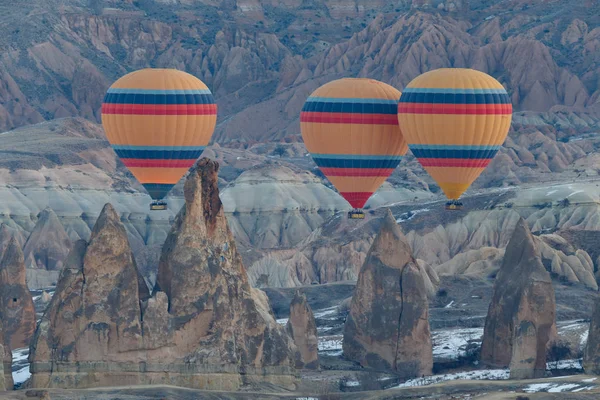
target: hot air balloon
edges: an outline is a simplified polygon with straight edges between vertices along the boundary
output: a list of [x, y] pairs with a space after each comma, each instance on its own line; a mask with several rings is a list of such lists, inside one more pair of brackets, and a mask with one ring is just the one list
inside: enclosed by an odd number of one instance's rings
[[301, 133], [308, 152], [322, 172], [355, 210], [349, 213], [349, 218], [364, 218], [364, 213], [360, 210], [371, 196], [383, 183], [399, 164], [402, 155], [406, 154], [408, 148], [398, 124], [397, 115], [397, 102], [400, 97], [400, 92], [391, 86], [375, 80], [358, 78], [346, 78], [327, 83], [312, 93], [305, 103], [301, 113]]
[[512, 107], [509, 95], [500, 83], [492, 77], [482, 72], [470, 69], [447, 68], [430, 71], [419, 76], [409, 83], [402, 93], [398, 107], [398, 118], [409, 147], [422, 166], [437, 183], [450, 201], [446, 205], [446, 209], [460, 209], [462, 205], [458, 200], [489, 164], [504, 142], [510, 128], [512, 116]]
[[187, 73], [172, 69], [143, 69], [128, 74], [116, 81], [108, 90], [102, 106], [102, 123], [108, 139], [119, 158], [148, 192], [153, 200], [150, 210], [162, 210], [166, 208], [166, 202], [162, 200], [173, 187], [196, 161], [210, 141], [216, 124], [217, 106], [210, 91], [202, 81]]

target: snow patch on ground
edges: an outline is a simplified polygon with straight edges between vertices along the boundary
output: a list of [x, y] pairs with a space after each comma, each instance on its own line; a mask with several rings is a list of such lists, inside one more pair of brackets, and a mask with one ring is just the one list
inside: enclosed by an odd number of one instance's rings
[[498, 369], [496, 370], [482, 370], [468, 371], [450, 374], [437, 375], [409, 380], [395, 387], [398, 388], [420, 386], [425, 386], [453, 380], [507, 380], [509, 377], [509, 369]]
[[483, 328], [462, 328], [460, 329], [440, 330], [432, 332], [433, 348], [433, 354], [434, 358], [457, 359], [459, 355], [464, 354], [466, 347], [470, 341], [479, 341], [483, 335]]
[[320, 353], [324, 353], [328, 355], [335, 356], [342, 354], [342, 344], [343, 338], [340, 334], [340, 336], [329, 336], [319, 337], [318, 346], [318, 350]]
[[276, 322], [280, 325], [287, 325], [287, 323], [289, 319], [290, 318], [283, 318], [281, 319], [277, 319]]
[[594, 388], [594, 386], [584, 385], [569, 383], [538, 383], [534, 384], [531, 384], [522, 390], [527, 393], [547, 392], [551, 393], [570, 392], [578, 392], [584, 390], [590, 390]]
[[395, 221], [399, 223], [411, 220], [413, 218], [418, 214], [428, 212], [431, 210], [427, 208], [422, 209], [414, 210], [401, 214], [399, 218]]
[[29, 353], [29, 348], [23, 348], [21, 349], [17, 349], [12, 352], [12, 358], [13, 370], [12, 374], [15, 385], [20, 385], [26, 381], [31, 375], [29, 368], [29, 364], [27, 360]]
[[[314, 316], [315, 318], [328, 319], [333, 319], [337, 318], [338, 310], [338, 306], [334, 306], [329, 308], [318, 310], [314, 312]], [[324, 318], [327, 317], [332, 317], [330, 316], [334, 316], [334, 318]]]

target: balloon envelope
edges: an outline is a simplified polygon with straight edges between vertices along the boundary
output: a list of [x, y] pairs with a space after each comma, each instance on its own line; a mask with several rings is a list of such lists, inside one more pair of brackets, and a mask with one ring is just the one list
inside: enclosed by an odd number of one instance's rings
[[377, 190], [399, 164], [402, 155], [406, 154], [408, 148], [398, 124], [397, 115], [397, 102], [400, 97], [400, 92], [391, 86], [375, 80], [358, 78], [346, 78], [327, 83], [312, 93], [305, 103], [301, 113], [301, 131], [304, 142], [315, 163], [346, 200], [355, 208], [362, 208], [371, 195]]
[[210, 141], [216, 124], [217, 106], [210, 91], [202, 81], [187, 73], [172, 69], [143, 69], [131, 73], [119, 79], [109, 88], [102, 106], [102, 123], [108, 139], [119, 158], [155, 200], [162, 199], [196, 161]]
[[434, 70], [421, 75], [409, 83], [402, 93], [398, 107], [398, 118], [409, 147], [422, 166], [438, 184], [449, 199], [457, 200], [478, 177], [494, 157], [505, 140], [510, 127], [512, 116], [512, 107], [510, 98], [501, 84], [491, 76], [477, 70], [452, 68]]

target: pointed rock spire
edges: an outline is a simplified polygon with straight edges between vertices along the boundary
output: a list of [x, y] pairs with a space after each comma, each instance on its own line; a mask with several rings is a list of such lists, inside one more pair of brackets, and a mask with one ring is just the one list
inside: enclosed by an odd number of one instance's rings
[[23, 250], [27, 267], [32, 268], [44, 269], [51, 271], [61, 271], [64, 261], [72, 246], [72, 242], [58, 218], [52, 209], [47, 208], [40, 212], [37, 223], [28, 238], [24, 246]]
[[350, 313], [346, 321], [344, 332], [343, 351], [346, 357], [359, 363], [364, 366], [382, 370], [393, 370], [403, 378], [409, 378], [432, 374], [432, 348], [428, 316], [428, 303], [427, 294], [421, 270], [413, 257], [411, 248], [388, 208], [387, 213], [360, 272], [356, 288], [352, 300]]
[[296, 291], [295, 295], [290, 305], [290, 312], [287, 327], [287, 331], [293, 339], [297, 349], [295, 356], [295, 362], [296, 368], [319, 369], [318, 348], [318, 339], [316, 323], [312, 310], [308, 303], [305, 295], [300, 293], [300, 291]]
[[502, 264], [495, 281], [493, 295], [486, 319], [481, 354], [481, 359], [484, 364], [495, 367], [511, 367], [511, 378], [520, 379], [543, 377], [546, 365], [546, 344], [556, 335], [555, 316], [555, 298], [550, 275], [543, 265], [534, 239], [525, 220], [521, 217], [516, 225], [506, 250]]
[[29, 346], [35, 330], [36, 321], [35, 314], [35, 310], [31, 294], [26, 283], [26, 275], [23, 252], [17, 240], [14, 236], [10, 241], [4, 253], [0, 262], [0, 306], [4, 328], [4, 335], [5, 343], [11, 349], [16, 349]]

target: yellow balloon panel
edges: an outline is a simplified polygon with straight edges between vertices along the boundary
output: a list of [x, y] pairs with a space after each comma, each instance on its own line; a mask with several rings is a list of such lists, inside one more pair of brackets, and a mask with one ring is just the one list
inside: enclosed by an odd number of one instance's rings
[[401, 93], [393, 87], [372, 79], [346, 78], [327, 83], [313, 92], [304, 105], [301, 115], [301, 131], [304, 142], [318, 167], [328, 178], [344, 198], [355, 208], [362, 208], [368, 199], [381, 185], [397, 166], [408, 149], [397, 121], [397, 103]]
[[108, 138], [113, 148], [124, 164], [155, 199], [163, 198], [196, 161], [210, 141], [216, 124], [217, 114], [217, 106], [210, 91], [204, 83], [190, 74], [172, 69], [143, 69], [126, 75], [113, 84], [106, 94], [102, 107], [102, 122]]
[[409, 83], [402, 94], [398, 106], [398, 119], [410, 149], [423, 167], [438, 184], [449, 199], [458, 199], [477, 178], [493, 158], [505, 140], [510, 128], [512, 116], [512, 106], [507, 92], [496, 79], [480, 71], [456, 68], [458, 69], [438, 69], [421, 75]]

